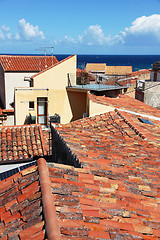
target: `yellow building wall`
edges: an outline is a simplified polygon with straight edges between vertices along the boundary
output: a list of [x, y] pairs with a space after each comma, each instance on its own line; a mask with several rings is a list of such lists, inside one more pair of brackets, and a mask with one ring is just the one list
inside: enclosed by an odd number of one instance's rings
[[[47, 90], [31, 90], [22, 88], [19, 88], [15, 89], [15, 124], [17, 125], [21, 125], [25, 124], [26, 120], [30, 113], [32, 116], [36, 116], [36, 122], [37, 120], [37, 97], [47, 97]], [[34, 110], [30, 110], [29, 107], [29, 101], [34, 101]], [[29, 88], [32, 89], [34, 88]]]
[[89, 117], [97, 115], [111, 111], [114, 111], [115, 108], [110, 106], [108, 106], [101, 104], [96, 103], [90, 100], [89, 101]]
[[[61, 62], [55, 66], [40, 74], [36, 75], [33, 79], [34, 83], [34, 87], [30, 88], [18, 88], [15, 91], [15, 124], [18, 125], [24, 124], [27, 117], [30, 113], [32, 116], [36, 116], [36, 122], [37, 120], [37, 97], [48, 97], [48, 115], [53, 117], [55, 113], [60, 115], [62, 124], [69, 123], [73, 119], [73, 115], [71, 107], [66, 88], [68, 85], [68, 74], [72, 76], [72, 83], [76, 86], [76, 56], [73, 56]], [[29, 101], [35, 101], [35, 106], [34, 110], [29, 110]]]
[[44, 86], [47, 88], [51, 89], [60, 90], [65, 90], [66, 86], [68, 86], [68, 74], [72, 77], [72, 81], [73, 85], [76, 85], [76, 75], [77, 59], [76, 55], [73, 56], [68, 58], [68, 59], [61, 62], [55, 66], [40, 74], [38, 74], [33, 78], [34, 80], [34, 87], [37, 88], [44, 88]]

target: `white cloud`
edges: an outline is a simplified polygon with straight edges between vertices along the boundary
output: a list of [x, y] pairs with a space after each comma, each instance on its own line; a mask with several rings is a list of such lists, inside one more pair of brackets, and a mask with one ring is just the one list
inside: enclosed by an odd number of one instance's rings
[[1, 29], [0, 30], [0, 38], [1, 40], [5, 40], [5, 37]]
[[[136, 19], [127, 27], [122, 31], [113, 36], [106, 34], [102, 27], [99, 25], [91, 25], [81, 34], [75, 38], [70, 36], [66, 36], [62, 39], [59, 40], [55, 39], [54, 42], [55, 45], [73, 45], [81, 47], [82, 46], [111, 46], [123, 44], [125, 47], [130, 45], [135, 46], [160, 46], [160, 14], [155, 14], [150, 16], [143, 16]], [[45, 40], [44, 34], [37, 25], [35, 26], [31, 24], [24, 19], [18, 20], [18, 31], [12, 34], [9, 27], [5, 25], [0, 26], [0, 40], [3, 41], [7, 40], [20, 41], [28, 41], [30, 42], [36, 40]]]
[[11, 33], [9, 33], [10, 29], [10, 28], [5, 25], [2, 25], [0, 28], [0, 40], [4, 40], [11, 39]]
[[82, 43], [86, 43], [88, 45], [102, 45], [106, 43], [107, 39], [108, 38], [105, 38], [104, 34], [101, 28], [101, 26], [97, 25], [93, 25], [89, 26], [87, 30], [86, 29], [83, 35], [79, 36], [79, 41]]
[[121, 44], [128, 45], [132, 45], [136, 46], [141, 45], [145, 46], [157, 44], [159, 45], [160, 43], [160, 14], [153, 14], [155, 15], [147, 16], [143, 16], [138, 18], [134, 21], [132, 22], [130, 26], [125, 28], [124, 31], [121, 31], [117, 34], [113, 36], [109, 35], [106, 35], [103, 30], [98, 24], [96, 25], [92, 25], [87, 28], [82, 35], [79, 35], [76, 40], [72, 38], [67, 36], [62, 40], [55, 40], [55, 44], [75, 44], [93, 46], [93, 45], [100, 46], [108, 46]]
[[56, 40], [55, 39], [54, 44], [57, 44], [56, 45], [64, 43], [69, 44], [75, 44], [92, 46], [93, 45], [99, 45], [103, 46], [108, 45], [112, 45], [116, 43], [122, 42], [123, 44], [123, 40], [121, 36], [122, 34], [111, 37], [109, 34], [107, 37], [105, 36], [103, 31], [101, 27], [102, 26], [96, 25], [91, 25], [85, 30], [83, 35], [79, 35], [77, 39], [72, 38], [67, 36], [65, 36], [65, 38], [61, 40]]
[[134, 21], [132, 23], [130, 27], [126, 28], [125, 29], [124, 34], [124, 38], [123, 36], [126, 45], [132, 45], [136, 46], [141, 45], [145, 46], [158, 45], [160, 44], [160, 14], [153, 14], [153, 15], [146, 17], [148, 16], [143, 16], [138, 18]]
[[42, 31], [40, 31], [38, 26], [34, 26], [29, 23], [27, 23], [25, 19], [21, 19], [18, 24], [19, 32], [15, 34], [15, 39], [18, 40], [29, 40], [38, 39], [36, 38], [44, 40], [45, 39], [44, 35]]
[[160, 15], [156, 14], [150, 16], [149, 17], [143, 16], [139, 18], [138, 18], [134, 21], [132, 23], [130, 27], [125, 29], [126, 33], [141, 35], [142, 34], [154, 33], [155, 35], [160, 36]]
[[12, 34], [11, 33], [7, 33], [6, 35], [7, 39], [11, 39], [10, 40], [12, 39]]
[[80, 43], [90, 45], [99, 45], [103, 46], [108, 45], [112, 45], [116, 43], [123, 43], [123, 39], [122, 39], [121, 35], [111, 36], [110, 35], [106, 36], [105, 35], [101, 27], [102, 26], [96, 25], [90, 25], [87, 30], [85, 30], [84, 34], [78, 37]]
[[42, 31], [40, 31], [38, 26], [33, 26], [32, 24], [28, 23], [27, 23], [25, 19], [22, 19], [18, 21], [18, 27], [19, 31], [13, 34], [11, 32], [9, 27], [4, 24], [1, 26], [0, 27], [0, 40], [15, 40], [30, 41], [40, 39], [38, 40], [43, 40], [45, 39], [44, 35]]
[[4, 25], [1, 26], [1, 29], [5, 31], [5, 32], [9, 32], [10, 28], [4, 24]]

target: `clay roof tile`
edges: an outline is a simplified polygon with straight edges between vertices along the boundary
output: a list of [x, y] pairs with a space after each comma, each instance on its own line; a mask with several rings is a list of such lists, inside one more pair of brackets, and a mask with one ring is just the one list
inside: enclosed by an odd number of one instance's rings
[[47, 67], [45, 67], [45, 61], [48, 67], [53, 65], [57, 63], [58, 61], [55, 56], [51, 57], [53, 56], [30, 56], [24, 55], [26, 56], [14, 55], [0, 55], [0, 62], [4, 70], [4, 71], [15, 72], [38, 72], [43, 70]]
[[0, 144], [1, 142], [0, 149], [0, 162], [1, 164], [11, 162], [9, 163], [16, 161], [27, 161], [32, 159], [36, 156], [43, 156], [47, 154], [44, 140], [42, 130], [40, 125], [26, 125], [22, 126], [1, 127], [0, 128]]

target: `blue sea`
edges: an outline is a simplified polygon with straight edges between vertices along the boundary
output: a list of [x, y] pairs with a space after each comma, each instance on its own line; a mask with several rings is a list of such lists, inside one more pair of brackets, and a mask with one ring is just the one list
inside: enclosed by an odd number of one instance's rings
[[[106, 65], [111, 66], [132, 66], [133, 71], [136, 71], [142, 69], [151, 69], [153, 63], [160, 60], [160, 55], [77, 55], [77, 62], [78, 68], [84, 69], [87, 63], [106, 63]], [[59, 61], [69, 56], [70, 55], [55, 55]]]

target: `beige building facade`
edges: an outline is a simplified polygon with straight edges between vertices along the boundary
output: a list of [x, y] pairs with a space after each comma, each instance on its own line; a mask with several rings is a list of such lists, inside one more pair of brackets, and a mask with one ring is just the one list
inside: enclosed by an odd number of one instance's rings
[[78, 93], [76, 94], [66, 89], [69, 83], [69, 79], [71, 78], [72, 85], [75, 86], [76, 84], [76, 73], [77, 59], [76, 55], [67, 58], [63, 60], [51, 67], [31, 77], [31, 85], [34, 87], [22, 88], [15, 88], [15, 124], [18, 125], [29, 123], [30, 120], [32, 124], [33, 123], [37, 123], [47, 125], [50, 117], [56, 114], [60, 115], [60, 122], [64, 124], [77, 119], [83, 117], [83, 113], [85, 109], [84, 103], [86, 102], [87, 94]]

